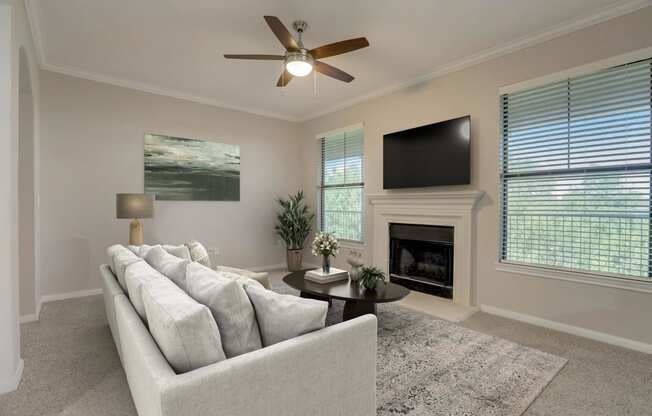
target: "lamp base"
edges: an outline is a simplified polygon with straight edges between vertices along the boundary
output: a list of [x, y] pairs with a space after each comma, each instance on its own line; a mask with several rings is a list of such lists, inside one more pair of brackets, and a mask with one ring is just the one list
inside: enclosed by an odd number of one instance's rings
[[133, 219], [130, 224], [129, 243], [131, 245], [143, 245], [143, 227], [141, 223], [137, 219]]

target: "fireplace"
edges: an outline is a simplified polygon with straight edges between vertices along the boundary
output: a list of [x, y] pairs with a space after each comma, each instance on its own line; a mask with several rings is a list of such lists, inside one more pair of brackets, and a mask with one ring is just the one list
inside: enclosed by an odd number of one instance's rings
[[409, 224], [389, 223], [389, 240], [390, 244], [389, 261], [389, 271], [391, 280], [408, 288], [446, 298], [453, 299], [453, 282], [454, 228], [449, 226], [419, 225]]

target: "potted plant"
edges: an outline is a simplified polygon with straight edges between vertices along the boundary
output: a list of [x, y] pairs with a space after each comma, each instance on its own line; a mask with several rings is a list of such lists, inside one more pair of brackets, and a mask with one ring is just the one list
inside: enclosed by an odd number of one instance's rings
[[286, 255], [288, 270], [293, 271], [301, 270], [302, 264], [302, 252], [305, 241], [311, 230], [311, 225], [314, 219], [314, 214], [310, 212], [308, 208], [305, 204], [303, 191], [299, 190], [296, 195], [289, 195], [287, 199], [279, 198], [277, 201], [282, 210], [277, 215], [277, 223], [275, 227], [276, 234], [285, 242], [287, 250]]
[[387, 284], [389, 280], [383, 271], [376, 267], [370, 266], [362, 266], [360, 270], [360, 274], [359, 281], [365, 289], [370, 290], [375, 290], [379, 282], [381, 281]]
[[328, 274], [330, 271], [330, 257], [337, 255], [339, 248], [339, 243], [333, 235], [329, 233], [319, 232], [315, 237], [312, 244], [312, 254], [316, 256], [322, 256], [322, 268], [323, 272]]

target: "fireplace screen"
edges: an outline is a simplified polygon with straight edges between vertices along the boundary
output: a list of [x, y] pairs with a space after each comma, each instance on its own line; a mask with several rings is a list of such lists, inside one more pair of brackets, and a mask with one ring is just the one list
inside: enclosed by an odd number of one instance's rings
[[412, 289], [452, 299], [453, 283], [453, 227], [399, 224], [390, 224], [390, 277], [394, 281]]

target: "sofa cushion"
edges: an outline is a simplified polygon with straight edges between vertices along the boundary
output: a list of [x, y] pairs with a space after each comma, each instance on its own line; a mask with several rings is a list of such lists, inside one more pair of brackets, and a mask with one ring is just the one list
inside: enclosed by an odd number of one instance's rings
[[159, 245], [152, 247], [147, 253], [145, 257], [145, 261], [158, 271], [170, 279], [182, 289], [185, 290], [186, 271], [186, 267], [189, 261], [170, 254]]
[[145, 257], [151, 248], [155, 246], [144, 244], [143, 245], [137, 246], [135, 247], [138, 247], [138, 254], [141, 258], [145, 258]]
[[170, 254], [175, 256], [186, 260], [193, 261], [189, 249], [186, 245], [170, 245], [166, 244], [161, 247]]
[[115, 275], [116, 273], [115, 265], [113, 261], [113, 257], [117, 254], [123, 253], [129, 250], [123, 246], [119, 244], [115, 244], [107, 248], [107, 254], [109, 261], [109, 266], [113, 274]]
[[186, 289], [189, 295], [197, 301], [207, 306], [211, 311], [219, 329], [225, 354], [229, 358], [262, 348], [262, 344], [253, 306], [238, 279], [225, 276], [198, 263], [195, 262], [188, 264], [186, 275]]
[[189, 250], [192, 261], [197, 262], [207, 267], [211, 268], [211, 262], [209, 254], [203, 244], [197, 241], [192, 241], [186, 244]]
[[142, 259], [134, 254], [128, 250], [115, 254], [113, 257], [114, 268], [116, 277], [123, 290], [127, 290], [125, 279], [125, 274], [127, 267], [133, 263], [143, 261]]
[[167, 279], [153, 279], [143, 285], [142, 292], [143, 300], [150, 332], [166, 359], [177, 373], [187, 372], [225, 359], [218, 328], [210, 311], [206, 306], [200, 304], [191, 298], [178, 287]]
[[140, 247], [142, 246], [136, 245], [128, 245], [127, 248], [129, 250], [135, 254], [139, 256], [140, 252]]
[[328, 302], [302, 298], [296, 296], [279, 294], [256, 285], [246, 284], [244, 288], [254, 307], [256, 317], [259, 327], [263, 344], [266, 347], [282, 341], [296, 337], [309, 332], [324, 328], [326, 316], [328, 309]]
[[142, 289], [143, 285], [154, 279], [168, 279], [165, 276], [156, 270], [145, 261], [140, 261], [129, 265], [126, 269], [125, 276], [126, 289], [130, 300], [135, 309], [143, 321], [146, 321], [146, 316], [144, 304], [142, 298]]

